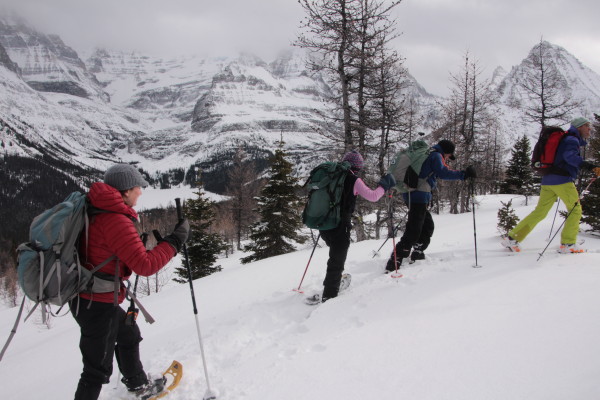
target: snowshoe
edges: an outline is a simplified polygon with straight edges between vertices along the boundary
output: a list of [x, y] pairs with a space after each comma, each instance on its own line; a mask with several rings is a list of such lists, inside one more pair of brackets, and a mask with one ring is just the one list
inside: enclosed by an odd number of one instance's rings
[[343, 273], [342, 276], [340, 284], [339, 291], [340, 293], [345, 290], [350, 286], [351, 280], [351, 275], [347, 273]]
[[586, 252], [586, 250], [578, 244], [561, 244], [559, 250], [558, 248], [558, 252], [561, 254], [575, 254], [582, 253]]
[[507, 248], [508, 249], [513, 252], [519, 252], [521, 251], [520, 244], [519, 242], [513, 239], [512, 239], [508, 236], [503, 236], [502, 239], [502, 246]]
[[[330, 297], [324, 297], [320, 294], [317, 293], [309, 297], [305, 298], [304, 302], [308, 305], [315, 305], [327, 301]], [[347, 273], [343, 273], [341, 279], [338, 294], [346, 290], [350, 286], [351, 280], [351, 275]]]
[[131, 391], [137, 399], [147, 400], [163, 392], [165, 388], [167, 378], [162, 374], [159, 378], [153, 378], [149, 376], [149, 381], [141, 387]]
[[314, 305], [318, 304], [322, 302], [321, 295], [318, 293], [315, 294], [309, 297], [305, 298], [304, 302], [308, 305]]

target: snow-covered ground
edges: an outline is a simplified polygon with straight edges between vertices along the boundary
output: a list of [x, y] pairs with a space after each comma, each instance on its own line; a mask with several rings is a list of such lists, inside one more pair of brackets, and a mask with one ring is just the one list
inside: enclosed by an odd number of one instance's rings
[[[194, 282], [211, 386], [221, 400], [409, 399], [414, 400], [588, 400], [600, 398], [600, 290], [600, 240], [582, 232], [581, 236], [590, 252], [576, 255], [557, 255], [558, 238], [538, 263], [538, 253], [546, 246], [552, 214], [524, 241], [522, 254], [509, 253], [501, 247], [496, 227], [498, 207], [510, 196], [485, 196], [476, 212], [479, 269], [475, 267], [473, 215], [434, 215], [436, 229], [426, 260], [403, 267], [404, 278], [395, 279], [381, 273], [392, 244], [386, 244], [380, 258], [371, 258], [383, 241], [352, 243], [345, 269], [353, 276], [351, 287], [337, 298], [315, 307], [304, 305], [302, 295], [290, 290], [298, 285], [310, 255], [310, 246], [294, 253], [240, 266], [237, 256], [219, 260], [224, 271]], [[72, 398], [81, 368], [77, 325], [70, 316], [54, 319], [50, 330], [32, 322], [23, 323], [0, 365], [1, 398], [23, 400]], [[139, 317], [144, 340], [141, 344], [142, 358], [147, 371], [160, 372], [175, 358], [184, 364], [184, 379], [169, 399], [202, 399], [206, 386], [188, 285], [172, 284], [143, 302], [158, 322], [150, 326]], [[322, 246], [316, 250], [303, 285], [307, 295], [321, 290], [328, 250]], [[116, 363], [111, 383], [105, 386], [100, 399], [124, 398], [124, 386], [117, 381]], [[17, 309], [0, 310], [0, 331], [3, 341], [12, 327]], [[533, 208], [518, 197], [512, 203], [521, 219]]]
[[[184, 202], [189, 199], [197, 199], [197, 193], [198, 189], [183, 185], [181, 185], [167, 189], [161, 189], [149, 187], [143, 189], [143, 193], [140, 197], [135, 208], [137, 211], [141, 211], [149, 209], [175, 207], [175, 198], [180, 198], [182, 202]], [[205, 198], [216, 202], [222, 201], [227, 199], [227, 196], [220, 195], [215, 193], [209, 192], [203, 190]]]

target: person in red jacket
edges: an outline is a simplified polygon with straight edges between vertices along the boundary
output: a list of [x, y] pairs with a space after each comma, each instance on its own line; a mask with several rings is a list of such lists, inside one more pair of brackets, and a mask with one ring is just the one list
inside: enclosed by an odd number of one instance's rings
[[[123, 377], [122, 381], [130, 392], [141, 398], [163, 390], [165, 382], [164, 376], [150, 381], [140, 361], [139, 344], [142, 339], [140, 330], [136, 323], [126, 323], [126, 312], [119, 305], [125, 298], [125, 290], [122, 281], [127, 279], [134, 273], [143, 276], [149, 276], [159, 271], [176, 255], [189, 236], [189, 224], [186, 219], [177, 224], [172, 234], [168, 235], [151, 250], [146, 249], [134, 224], [138, 217], [134, 207], [148, 183], [134, 166], [127, 164], [117, 164], [110, 167], [104, 175], [104, 182], [95, 182], [88, 192], [90, 222], [87, 235], [81, 234], [80, 255], [85, 267], [90, 269], [113, 257], [94, 277], [94, 283], [90, 292], [83, 292], [70, 303], [71, 311], [81, 330], [80, 346], [83, 362], [83, 370], [75, 394], [75, 400], [97, 400], [103, 384], [109, 383], [113, 367], [113, 355], [116, 355], [117, 363]], [[120, 290], [116, 294], [114, 289], [115, 275], [121, 280]]]

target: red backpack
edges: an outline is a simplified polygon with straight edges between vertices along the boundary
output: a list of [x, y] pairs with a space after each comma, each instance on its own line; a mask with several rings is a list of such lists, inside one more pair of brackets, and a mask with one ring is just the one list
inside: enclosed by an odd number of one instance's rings
[[564, 138], [570, 134], [564, 131], [559, 127], [553, 126], [547, 126], [542, 129], [538, 140], [534, 147], [532, 155], [531, 164], [534, 171], [539, 175], [543, 176], [548, 174], [569, 175], [567, 171], [553, 164], [555, 159], [556, 153], [559, 145], [563, 138]]

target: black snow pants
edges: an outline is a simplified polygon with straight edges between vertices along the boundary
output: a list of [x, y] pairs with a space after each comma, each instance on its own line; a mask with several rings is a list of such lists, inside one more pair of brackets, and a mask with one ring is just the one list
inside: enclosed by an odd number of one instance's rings
[[321, 236], [329, 248], [329, 258], [327, 264], [327, 272], [323, 283], [324, 287], [322, 298], [325, 300], [338, 296], [341, 279], [344, 268], [345, 262], [350, 244], [350, 236], [351, 226], [342, 223], [337, 227], [331, 230], [321, 231]]
[[[424, 203], [411, 203], [409, 207], [408, 217], [404, 234], [396, 246], [397, 258], [407, 258], [410, 254], [412, 248], [419, 249], [422, 253], [429, 246], [434, 230], [434, 223], [431, 214], [428, 210], [428, 204]], [[393, 252], [391, 256], [393, 259]]]
[[126, 313], [122, 308], [111, 303], [94, 302], [84, 299], [76, 298], [70, 302], [71, 312], [80, 327], [81, 333], [79, 345], [83, 362], [83, 369], [75, 395], [75, 400], [96, 400], [99, 396], [103, 384], [109, 383], [113, 368], [113, 356], [116, 355], [118, 366], [129, 389], [137, 388], [147, 382], [147, 377], [140, 360], [139, 345], [142, 339], [138, 324], [125, 325]]

